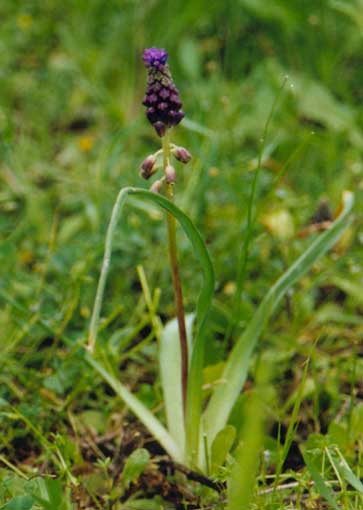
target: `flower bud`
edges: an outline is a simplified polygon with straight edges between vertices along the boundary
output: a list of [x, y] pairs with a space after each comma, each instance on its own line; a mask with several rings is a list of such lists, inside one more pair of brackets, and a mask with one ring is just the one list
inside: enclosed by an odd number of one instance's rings
[[173, 156], [179, 161], [185, 164], [189, 162], [192, 156], [191, 155], [189, 151], [183, 147], [178, 147], [173, 148], [172, 151]]
[[161, 137], [165, 135], [167, 127], [166, 127], [165, 123], [161, 121], [158, 121], [153, 124], [156, 131], [159, 136]]
[[154, 155], [149, 155], [143, 162], [141, 166], [140, 173], [140, 174], [144, 179], [148, 179], [155, 173], [156, 169], [156, 159]]
[[176, 173], [175, 168], [171, 165], [167, 165], [165, 169], [165, 174], [166, 182], [169, 184], [175, 183], [176, 181]]
[[161, 190], [163, 183], [163, 179], [158, 179], [160, 180], [156, 180], [152, 185], [151, 184], [150, 191], [158, 194], [162, 191]]

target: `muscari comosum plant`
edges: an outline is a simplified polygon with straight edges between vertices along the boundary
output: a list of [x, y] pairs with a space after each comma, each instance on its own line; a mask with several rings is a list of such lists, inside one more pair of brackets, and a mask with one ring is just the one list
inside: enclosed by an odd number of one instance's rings
[[[311, 245], [273, 285], [265, 295], [247, 326], [234, 345], [225, 362], [222, 377], [214, 387], [208, 401], [204, 403], [202, 393], [204, 354], [206, 343], [205, 329], [214, 289], [213, 267], [202, 237], [188, 216], [173, 203], [176, 174], [171, 162], [172, 155], [185, 164], [191, 157], [186, 149], [171, 144], [170, 132], [184, 117], [178, 91], [174, 84], [167, 62], [167, 53], [164, 49], [151, 48], [144, 51], [144, 61], [148, 74], [148, 82], [144, 104], [147, 108], [146, 115], [161, 139], [162, 148], [143, 162], [140, 174], [148, 180], [157, 170], [162, 159], [163, 176], [151, 185], [151, 190], [129, 187], [121, 189], [114, 205], [106, 237], [104, 257], [91, 319], [86, 359], [123, 400], [131, 411], [139, 418], [174, 461], [207, 474], [213, 443], [227, 425], [230, 413], [245, 383], [251, 356], [263, 329], [285, 294], [312, 266], [317, 260], [333, 246], [349, 223], [353, 200], [351, 192], [344, 192], [339, 214], [329, 228], [317, 237]], [[159, 349], [159, 360], [166, 418], [166, 426], [101, 363], [96, 346], [96, 338], [107, 274], [110, 264], [113, 237], [121, 211], [129, 195], [150, 202], [166, 211], [169, 251], [177, 319], [166, 325], [160, 336]], [[201, 266], [203, 279], [194, 317], [184, 317], [183, 302], [176, 250], [176, 222], [179, 223], [190, 242], [195, 255]], [[192, 338], [192, 323], [194, 319], [194, 333]]]

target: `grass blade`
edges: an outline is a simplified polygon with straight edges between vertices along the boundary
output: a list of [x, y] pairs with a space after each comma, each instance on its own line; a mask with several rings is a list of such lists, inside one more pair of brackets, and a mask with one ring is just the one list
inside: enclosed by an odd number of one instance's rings
[[360, 479], [354, 474], [346, 460], [338, 448], [336, 447], [333, 452], [330, 453], [330, 460], [335, 470], [356, 490], [361, 494], [363, 494], [363, 485]]
[[295, 262], [288, 270], [271, 288], [264, 298], [246, 329], [237, 342], [229, 356], [222, 377], [222, 383], [215, 389], [204, 414], [204, 423], [209, 445], [212, 444], [214, 437], [226, 424], [233, 406], [243, 386], [247, 376], [250, 358], [264, 327], [284, 295], [291, 286], [308, 271], [315, 262], [334, 245], [350, 222], [350, 214], [354, 200], [352, 192], [345, 191], [343, 195], [343, 206], [340, 214], [328, 230], [319, 236], [312, 244]]
[[319, 493], [330, 505], [332, 509], [337, 510], [341, 510], [337, 503], [335, 498], [334, 493], [330, 487], [326, 484], [323, 478], [313, 460], [307, 451], [303, 451], [303, 457], [309, 472], [314, 482], [316, 488]]

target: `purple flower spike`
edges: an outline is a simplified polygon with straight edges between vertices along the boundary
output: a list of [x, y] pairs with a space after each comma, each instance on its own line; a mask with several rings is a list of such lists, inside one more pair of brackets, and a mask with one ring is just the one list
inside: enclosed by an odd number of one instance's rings
[[149, 48], [144, 51], [143, 59], [148, 72], [148, 79], [146, 92], [143, 103], [147, 108], [146, 114], [148, 119], [153, 126], [160, 137], [164, 136], [167, 129], [177, 125], [183, 118], [185, 114], [181, 111], [182, 103], [179, 96], [179, 92], [174, 83], [167, 62], [168, 54], [164, 49], [158, 48]]

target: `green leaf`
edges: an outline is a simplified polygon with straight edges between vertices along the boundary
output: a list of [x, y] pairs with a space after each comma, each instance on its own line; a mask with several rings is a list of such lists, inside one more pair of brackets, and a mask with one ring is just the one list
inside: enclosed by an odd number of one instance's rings
[[344, 463], [342, 462], [338, 464], [338, 469], [340, 473], [350, 485], [356, 489], [359, 493], [363, 494], [363, 484], [353, 472], [347, 463], [344, 460]]
[[338, 445], [339, 448], [346, 450], [349, 446], [350, 438], [348, 431], [347, 425], [344, 423], [331, 422], [328, 428], [328, 434], [330, 438], [332, 443]]
[[180, 462], [184, 461], [181, 449], [161, 423], [138, 398], [133, 395], [128, 389], [111, 374], [90, 354], [86, 352], [85, 359], [101, 376], [114, 390], [117, 394], [148, 429], [154, 437], [163, 447], [173, 459]]
[[246, 410], [246, 419], [242, 428], [241, 440], [235, 452], [235, 462], [232, 467], [230, 474], [227, 480], [227, 493], [228, 497], [227, 510], [248, 510], [251, 504], [256, 484], [257, 483], [256, 474], [260, 460], [260, 454], [263, 447], [263, 431], [266, 412], [263, 402], [262, 395], [266, 392], [270, 371], [270, 367], [268, 366], [261, 370], [257, 376], [257, 386], [251, 395]]
[[354, 407], [352, 411], [350, 430], [351, 435], [353, 440], [357, 440], [361, 438], [362, 437], [363, 423], [363, 402], [358, 402]]
[[37, 503], [36, 507], [37, 509], [39, 504], [43, 510], [51, 510], [55, 509], [60, 510], [68, 510], [71, 506], [70, 497], [68, 488], [64, 488], [62, 483], [59, 479], [55, 479], [47, 477], [38, 477], [29, 481], [29, 486], [27, 489], [32, 497]]
[[359, 492], [363, 495], [363, 484], [359, 479], [353, 472], [342, 454], [338, 448], [330, 448], [330, 459], [334, 466], [333, 466], [347, 482]]
[[[130, 498], [125, 504], [131, 510], [163, 510], [164, 506], [154, 498], [155, 499], [134, 499]], [[126, 508], [126, 506], [123, 507]]]
[[89, 428], [93, 428], [98, 434], [104, 434], [106, 429], [107, 424], [105, 414], [104, 412], [92, 409], [88, 409], [83, 411], [78, 415], [81, 422]]
[[312, 266], [315, 262], [331, 248], [337, 241], [350, 222], [350, 213], [354, 202], [353, 194], [347, 191], [343, 193], [343, 207], [341, 213], [328, 230], [319, 236], [312, 244], [295, 262], [284, 275], [280, 277], [265, 296], [246, 329], [237, 342], [229, 356], [223, 374], [221, 383], [214, 391], [204, 414], [204, 421], [208, 444], [212, 444], [215, 436], [226, 424], [233, 406], [246, 380], [251, 356], [259, 338], [267, 322], [285, 294]]
[[330, 0], [330, 4], [332, 8], [346, 15], [354, 21], [357, 25], [360, 30], [363, 30], [363, 0], [357, 0], [350, 2], [345, 1], [347, 0]]
[[347, 278], [343, 278], [338, 276], [335, 276], [328, 282], [342, 290], [347, 294], [351, 296], [358, 304], [363, 304], [362, 286], [362, 282], [358, 283], [353, 282]]
[[0, 408], [2, 408], [10, 406], [9, 402], [3, 398], [1, 396], [0, 399]]
[[[181, 449], [184, 451], [185, 441], [185, 433], [182, 398], [181, 373], [181, 357], [179, 336], [177, 319], [174, 319], [167, 323], [162, 332], [160, 341], [159, 354], [160, 372], [164, 398], [166, 416], [168, 428], [171, 435], [179, 444]], [[191, 353], [192, 328], [195, 316], [194, 314], [189, 314], [185, 317], [186, 323], [187, 336], [189, 347], [189, 353]]]
[[150, 458], [150, 454], [147, 450], [143, 448], [138, 449], [134, 450], [127, 460], [124, 468], [122, 474], [122, 479], [123, 483], [126, 488], [132, 483], [135, 482], [144, 471], [149, 462]]
[[189, 119], [184, 119], [183, 122], [183, 127], [193, 132], [195, 132], [209, 138], [212, 138], [215, 133], [211, 130], [205, 126], [195, 121], [193, 121]]
[[188, 74], [191, 79], [194, 80], [198, 79], [201, 69], [201, 62], [200, 53], [198, 45], [194, 39], [190, 38], [186, 38], [180, 42], [179, 47], [179, 55], [180, 61], [184, 71]]
[[34, 499], [30, 496], [16, 496], [8, 502], [3, 506], [2, 506], [0, 510], [31, 510], [33, 506], [34, 502]]
[[275, 20], [285, 24], [289, 26], [294, 26], [296, 22], [296, 14], [293, 9], [289, 9], [288, 6], [290, 4], [285, 5], [280, 2], [272, 2], [270, 3], [263, 0], [240, 0], [240, 2], [245, 8], [249, 10], [257, 16], [264, 20]]
[[305, 463], [315, 484], [315, 486], [320, 495], [329, 503], [334, 510], [341, 510], [338, 505], [336, 501], [334, 493], [330, 487], [326, 484], [316, 465], [312, 456], [306, 450], [302, 452]]
[[309, 118], [322, 123], [332, 129], [337, 131], [349, 128], [354, 122], [353, 110], [349, 107], [341, 103], [335, 99], [330, 90], [320, 83], [302, 76], [293, 76], [292, 80], [296, 96], [298, 100], [298, 107], [302, 114]]
[[222, 467], [231, 448], [235, 439], [236, 435], [236, 429], [232, 425], [228, 425], [218, 433], [215, 438], [212, 445], [211, 450], [211, 459], [212, 473], [217, 472], [220, 467]]

